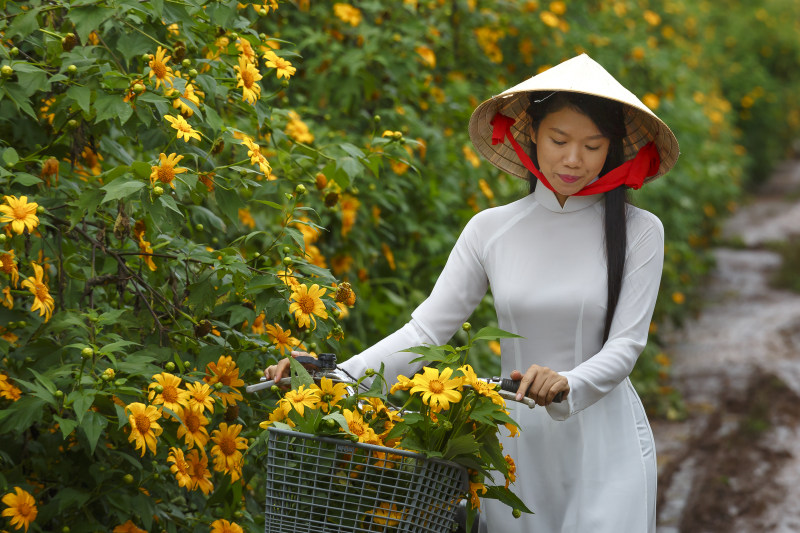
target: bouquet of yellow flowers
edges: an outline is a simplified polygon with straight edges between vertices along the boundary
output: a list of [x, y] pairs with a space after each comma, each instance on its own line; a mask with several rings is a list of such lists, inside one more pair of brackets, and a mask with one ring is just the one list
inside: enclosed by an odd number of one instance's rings
[[[337, 524], [337, 531], [415, 531], [447, 531], [452, 522], [456, 504], [466, 496], [468, 529], [480, 507], [480, 497], [500, 499], [512, 508], [515, 513], [530, 512], [509, 488], [516, 475], [513, 458], [503, 453], [498, 437], [501, 427], [515, 435], [519, 426], [510, 418], [496, 386], [478, 378], [465, 359], [474, 341], [516, 336], [495, 328], [484, 328], [468, 341], [467, 346], [422, 346], [409, 349], [430, 365], [411, 378], [401, 376], [390, 386], [384, 382], [383, 369], [372, 371], [354, 383], [336, 382], [325, 376], [316, 383], [302, 365], [292, 359], [292, 387], [277, 400], [262, 428], [269, 428], [267, 525], [288, 519], [296, 526], [299, 518], [306, 527]], [[280, 469], [280, 480], [273, 474]], [[364, 380], [372, 380], [368, 388]]]

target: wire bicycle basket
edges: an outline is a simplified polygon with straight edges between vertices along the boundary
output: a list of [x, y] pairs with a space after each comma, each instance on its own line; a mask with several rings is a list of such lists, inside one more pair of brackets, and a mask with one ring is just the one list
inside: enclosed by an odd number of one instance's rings
[[469, 488], [467, 472], [462, 466], [448, 461], [427, 458], [417, 453], [369, 444], [351, 442], [270, 427], [267, 447], [266, 516], [265, 533], [306, 533], [310, 531], [330, 533], [392, 532], [415, 533], [443, 533], [452, 530], [457, 505]]

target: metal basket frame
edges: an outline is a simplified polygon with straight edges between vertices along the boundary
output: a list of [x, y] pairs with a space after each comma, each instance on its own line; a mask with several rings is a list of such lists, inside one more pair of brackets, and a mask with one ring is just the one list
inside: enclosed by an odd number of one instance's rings
[[392, 532], [415, 533], [445, 533], [453, 528], [456, 508], [470, 487], [465, 467], [452, 462], [429, 458], [414, 452], [314, 435], [270, 427], [267, 444], [266, 503], [266, 533], [307, 533], [312, 531], [330, 533]]

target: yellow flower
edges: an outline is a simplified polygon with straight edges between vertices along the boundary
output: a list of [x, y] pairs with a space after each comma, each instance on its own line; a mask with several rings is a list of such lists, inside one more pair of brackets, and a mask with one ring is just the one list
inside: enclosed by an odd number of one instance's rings
[[18, 267], [15, 258], [15, 253], [13, 249], [5, 253], [0, 254], [0, 271], [1, 271], [11, 276], [11, 281], [13, 286], [17, 288], [19, 279]]
[[187, 388], [189, 395], [185, 401], [181, 402], [184, 407], [188, 407], [196, 405], [213, 412], [215, 407], [213, 405], [215, 400], [211, 397], [212, 389], [210, 386], [204, 383], [197, 382], [187, 384]]
[[465, 158], [474, 168], [478, 168], [481, 164], [480, 158], [477, 155], [467, 144], [462, 147], [462, 151]]
[[266, 430], [273, 422], [283, 422], [293, 427], [296, 425], [292, 420], [287, 418], [288, 414], [291, 410], [290, 406], [284, 403], [279, 403], [270, 414], [268, 420], [259, 423], [259, 427]]
[[289, 121], [286, 127], [285, 133], [296, 142], [309, 144], [314, 141], [314, 136], [310, 132], [308, 126], [303, 122], [295, 111], [289, 111]]
[[507, 455], [504, 457], [508, 466], [508, 472], [506, 476], [506, 482], [505, 487], [508, 488], [509, 484], [516, 482], [516, 472], [517, 468], [513, 459], [510, 455]]
[[253, 217], [249, 208], [238, 208], [238, 216], [241, 223], [245, 226], [249, 227], [250, 229], [254, 229], [256, 225], [255, 219]]
[[21, 390], [15, 386], [12, 382], [10, 382], [6, 374], [0, 374], [0, 397], [8, 399], [14, 401], [18, 400], [21, 396]]
[[240, 450], [247, 449], [247, 440], [243, 437], [238, 436], [243, 426], [239, 424], [234, 424], [229, 427], [227, 423], [223, 422], [219, 424], [219, 429], [213, 431], [212, 436], [212, 440], [215, 444], [210, 453], [214, 456], [214, 467], [215, 471], [227, 473], [231, 476], [232, 481], [238, 480], [241, 476], [241, 469], [243, 457]]
[[179, 486], [191, 489], [193, 484], [191, 477], [191, 472], [189, 463], [187, 462], [181, 449], [175, 447], [171, 447], [167, 460], [168, 463], [173, 463], [170, 469], [175, 476]]
[[649, 25], [654, 26], [658, 26], [661, 22], [661, 18], [659, 14], [653, 11], [649, 10], [644, 10], [643, 16]]
[[346, 194], [341, 197], [340, 203], [342, 222], [342, 236], [346, 236], [350, 232], [356, 221], [357, 217], [358, 209], [361, 205], [359, 200], [355, 197]]
[[150, 61], [149, 65], [151, 69], [149, 76], [150, 80], [155, 76], [156, 89], [163, 83], [165, 86], [172, 86], [172, 81], [174, 77], [174, 73], [172, 69], [166, 65], [172, 57], [170, 56], [165, 56], [166, 50], [159, 46], [155, 55]]
[[260, 97], [261, 87], [257, 82], [262, 79], [262, 76], [252, 63], [248, 61], [246, 57], [240, 56], [238, 60], [239, 64], [233, 68], [237, 71], [237, 87], [242, 87], [242, 99], [251, 104], [255, 104]]
[[324, 304], [321, 299], [326, 293], [326, 289], [322, 289], [316, 283], [309, 288], [305, 284], [301, 284], [291, 295], [289, 299], [293, 300], [289, 308], [289, 312], [294, 314], [297, 321], [300, 327], [311, 327], [312, 323], [315, 329], [316, 323], [315, 315], [325, 320], [329, 319]]
[[177, 132], [176, 138], [180, 139], [183, 138], [185, 142], [189, 142], [189, 140], [193, 138], [199, 141], [201, 137], [199, 133], [191, 127], [187, 121], [181, 116], [174, 117], [170, 115], [165, 115], [165, 118]]
[[230, 522], [224, 519], [219, 519], [212, 522], [211, 526], [212, 528], [210, 533], [243, 533], [242, 527], [235, 523]]
[[352, 433], [358, 437], [359, 442], [368, 443], [378, 443], [378, 437], [374, 431], [362, 417], [360, 413], [356, 410], [352, 411], [348, 409], [344, 409], [342, 412], [348, 424], [348, 427]]
[[396, 504], [391, 504], [388, 502], [381, 502], [379, 506], [376, 508], [367, 512], [367, 514], [373, 515], [372, 521], [381, 526], [396, 527], [399, 523], [399, 521], [404, 519], [406, 512], [398, 510]]
[[362, 18], [362, 14], [360, 10], [348, 4], [341, 3], [337, 3], [333, 5], [334, 15], [338, 18], [354, 27], [358, 26], [361, 22]]
[[54, 300], [50, 295], [48, 287], [42, 280], [43, 274], [43, 270], [41, 266], [35, 263], [31, 263], [35, 272], [35, 276], [29, 277], [21, 283], [22, 288], [28, 288], [35, 297], [31, 309], [32, 312], [38, 310], [40, 315], [45, 317], [45, 322], [50, 321], [54, 307]]
[[213, 485], [210, 480], [212, 474], [208, 469], [208, 459], [204, 452], [202, 458], [196, 448], [187, 453], [185, 459], [189, 466], [189, 472], [192, 482], [192, 490], [200, 489], [206, 495], [210, 494], [213, 490]]
[[[183, 116], [188, 117], [192, 116], [194, 113], [193, 109], [186, 103], [187, 101], [192, 103], [198, 108], [200, 104], [200, 98], [205, 96], [203, 92], [196, 88], [194, 84], [190, 82], [186, 82], [184, 91], [181, 95], [173, 100], [173, 108], [178, 109]], [[170, 90], [166, 95], [171, 96], [174, 90]], [[176, 73], [176, 76], [180, 77], [180, 73]]]
[[673, 302], [679, 305], [682, 305], [685, 301], [685, 295], [681, 292], [677, 291], [672, 294], [672, 298]]
[[14, 488], [15, 493], [9, 493], [3, 496], [2, 503], [8, 507], [2, 511], [2, 516], [11, 517], [11, 524], [17, 529], [22, 529], [23, 526], [27, 532], [30, 523], [34, 521], [38, 513], [34, 498], [26, 491], [18, 487]]
[[642, 102], [653, 111], [657, 110], [660, 104], [660, 100], [658, 96], [652, 93], [646, 93], [642, 98]]
[[168, 156], [161, 152], [159, 156], [160, 162], [158, 166], [151, 166], [151, 173], [150, 177], [151, 185], [155, 185], [156, 181], [170, 185], [174, 190], [175, 186], [173, 182], [177, 174], [187, 172], [187, 168], [177, 167], [177, 165], [184, 156], [173, 153]]
[[566, 6], [565, 2], [558, 0], [559, 1], [554, 1], [550, 3], [549, 7], [552, 12], [558, 15], [563, 15], [566, 11]]
[[296, 390], [291, 390], [286, 393], [283, 399], [281, 399], [281, 404], [292, 408], [302, 417], [307, 406], [310, 410], [316, 408], [320, 400], [318, 387], [308, 388], [304, 385], [300, 385]]
[[157, 421], [161, 416], [161, 412], [155, 406], [147, 406], [138, 402], [129, 404], [125, 408], [125, 412], [130, 412], [129, 423], [131, 427], [131, 431], [129, 437], [129, 442], [136, 442], [136, 449], [141, 449], [141, 454], [143, 457], [147, 448], [155, 455], [156, 451], [157, 436], [161, 434], [163, 430]]
[[[188, 401], [189, 392], [180, 388], [182, 379], [170, 373], [163, 372], [152, 376], [155, 382], [149, 384], [148, 400], [154, 405], [161, 405], [175, 412], [179, 412], [181, 408], [181, 404]], [[158, 393], [155, 391], [157, 387], [162, 387], [162, 392]]]
[[334, 385], [331, 379], [323, 377], [321, 378], [319, 386], [315, 385], [312, 385], [312, 390], [316, 389], [318, 393], [320, 407], [324, 412], [328, 412], [331, 405], [335, 405], [336, 404], [347, 395], [347, 384], [343, 383], [337, 383]]
[[117, 526], [113, 529], [113, 533], [147, 533], [146, 531], [137, 527], [130, 519], [123, 524]]
[[6, 285], [2, 290], [3, 297], [1, 302], [3, 306], [9, 309], [13, 309], [14, 304], [14, 300], [11, 294], [11, 287]]
[[557, 16], [553, 13], [549, 11], [541, 11], [540, 14], [540, 18], [545, 25], [549, 27], [554, 28], [559, 25], [559, 20]]
[[394, 394], [396, 392], [400, 390], [406, 391], [411, 389], [415, 385], [414, 381], [403, 375], [398, 375], [397, 377], [398, 381], [392, 386], [390, 390], [390, 394]]
[[487, 489], [484, 483], [480, 483], [474, 482], [470, 480], [469, 494], [469, 498], [470, 508], [475, 510], [480, 509], [480, 501], [479, 494], [483, 494], [487, 492]]
[[153, 260], [153, 256], [152, 255], [154, 252], [149, 241], [144, 240], [143, 238], [139, 238], [138, 243], [140, 250], [141, 255], [140, 256], [145, 262], [150, 270], [153, 271], [158, 270]]
[[462, 379], [458, 378], [454, 379], [450, 379], [452, 372], [452, 368], [446, 368], [440, 373], [436, 368], [425, 367], [422, 374], [416, 374], [412, 380], [414, 384], [410, 391], [411, 394], [422, 393], [422, 401], [435, 410], [443, 409], [448, 410], [450, 402], [458, 402], [461, 398]]
[[321, 268], [327, 268], [327, 265], [325, 257], [317, 246], [310, 244], [306, 246], [304, 256], [308, 261], [310, 263]]
[[286, 286], [291, 287], [295, 290], [300, 287], [300, 283], [295, 276], [293, 270], [289, 269], [285, 271], [278, 271], [277, 276]]
[[251, 164], [258, 167], [263, 174], [269, 178], [272, 170], [270, 165], [267, 159], [261, 152], [260, 146], [256, 144], [249, 138], [245, 138], [243, 142], [249, 150], [247, 154], [250, 158]]
[[267, 60], [266, 65], [269, 68], [276, 68], [276, 75], [278, 79], [282, 78], [289, 79], [296, 71], [296, 67], [293, 67], [291, 62], [278, 56], [272, 51], [270, 50], [264, 53], [263, 57]]
[[208, 441], [209, 437], [206, 427], [210, 421], [204, 415], [203, 408], [197, 404], [185, 407], [179, 407], [177, 411], [180, 418], [181, 426], [178, 427], [177, 434], [178, 439], [183, 438], [188, 447], [199, 446], [197, 447], [204, 448]]
[[423, 64], [433, 69], [436, 65], [436, 58], [435, 54], [432, 49], [426, 46], [416, 46], [415, 50], [422, 60]]
[[234, 405], [244, 398], [237, 388], [238, 387], [244, 386], [244, 382], [239, 376], [239, 369], [231, 356], [220, 356], [216, 363], [212, 362], [208, 363], [206, 370], [207, 374], [204, 379], [209, 385], [213, 385], [217, 383], [221, 383], [225, 386], [234, 390], [231, 392], [226, 392], [218, 391], [214, 393], [221, 398], [223, 407], [230, 405]]
[[488, 183], [485, 179], [481, 178], [479, 181], [479, 186], [482, 192], [486, 198], [490, 201], [494, 201], [494, 194], [491, 188]]
[[17, 234], [22, 234], [27, 230], [29, 234], [38, 226], [39, 220], [36, 214], [38, 208], [38, 204], [34, 202], [27, 202], [27, 196], [18, 197], [11, 195], [7, 195], [3, 197], [7, 205], [0, 205], [0, 214], [1, 212], [0, 221], [11, 225], [11, 229]]
[[395, 258], [391, 249], [386, 243], [382, 243], [382, 251], [388, 263], [391, 270], [395, 270], [396, 268]]
[[247, 40], [242, 38], [236, 39], [235, 45], [237, 49], [240, 53], [248, 62], [253, 64], [254, 66], [258, 66], [258, 59], [256, 54], [252, 47], [251, 43]]
[[299, 340], [291, 336], [291, 330], [284, 330], [279, 324], [271, 325], [265, 325], [266, 332], [270, 340], [280, 352], [283, 355], [290, 352], [301, 343]]

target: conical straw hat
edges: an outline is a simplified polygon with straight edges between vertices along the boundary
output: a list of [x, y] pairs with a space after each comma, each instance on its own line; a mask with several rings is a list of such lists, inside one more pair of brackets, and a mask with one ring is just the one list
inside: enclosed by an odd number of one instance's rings
[[469, 135], [476, 149], [491, 163], [505, 172], [527, 180], [528, 171], [522, 164], [510, 143], [492, 144], [492, 120], [497, 111], [516, 120], [511, 129], [511, 133], [527, 154], [534, 147], [530, 137], [530, 120], [526, 111], [529, 104], [528, 92], [558, 92], [562, 91], [589, 94], [623, 103], [627, 134], [623, 140], [625, 160], [631, 159], [647, 142], [654, 141], [660, 156], [660, 165], [657, 173], [645, 179], [645, 184], [665, 174], [675, 165], [679, 155], [679, 146], [675, 136], [666, 124], [662, 121], [632, 93], [624, 87], [600, 65], [585, 54], [581, 54], [541, 73], [480, 104], [474, 111], [469, 122]]

